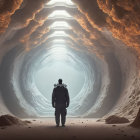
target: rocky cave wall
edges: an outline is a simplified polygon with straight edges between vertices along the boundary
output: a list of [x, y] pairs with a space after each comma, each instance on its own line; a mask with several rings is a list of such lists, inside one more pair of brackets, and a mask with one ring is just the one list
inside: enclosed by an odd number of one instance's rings
[[57, 19], [49, 19], [49, 14], [56, 9], [63, 9], [67, 10], [69, 14], [73, 16], [72, 19], [66, 17], [65, 20], [71, 26], [71, 30], [64, 29], [68, 37], [63, 37], [71, 52], [72, 56], [68, 56], [72, 59], [73, 55], [78, 59], [73, 61], [76, 61], [82, 63], [86, 74], [87, 82], [84, 86], [85, 90], [83, 90], [83, 98], [77, 97], [74, 102], [75, 102], [80, 98], [81, 102], [77, 108], [72, 107], [76, 104], [74, 104], [70, 109], [72, 115], [80, 117], [88, 117], [95, 118], [106, 117], [110, 115], [117, 115], [128, 118], [129, 120], [133, 120], [135, 118], [140, 106], [139, 71], [139, 48], [140, 22], [139, 18], [140, 12], [140, 2], [137, 0], [133, 1], [129, 0], [120, 1], [120, 0], [113, 1], [101, 0], [88, 0], [88, 2], [85, 0], [72, 0], [76, 5], [57, 3], [51, 5], [47, 5], [48, 0], [37, 0], [36, 3], [32, 0], [27, 1], [25, 0], [16, 0], [8, 1], [0, 0], [0, 59], [1, 64], [0, 69], [0, 115], [10, 113], [20, 117], [36, 117], [44, 115], [47, 115], [48, 112], [43, 109], [49, 105], [42, 95], [35, 95], [38, 91], [37, 87], [33, 88], [34, 84], [33, 77], [39, 63], [44, 59], [48, 58], [44, 51], [49, 52], [54, 38], [60, 39], [58, 38], [60, 37], [48, 38], [53, 32], [55, 30], [50, 28], [51, 24]]

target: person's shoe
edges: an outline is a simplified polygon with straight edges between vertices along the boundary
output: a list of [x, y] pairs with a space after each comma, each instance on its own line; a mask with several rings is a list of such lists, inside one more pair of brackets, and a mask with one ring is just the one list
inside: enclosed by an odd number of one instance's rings
[[59, 127], [59, 124], [57, 124], [56, 127]]
[[65, 127], [64, 123], [63, 125], [62, 123], [62, 127]]

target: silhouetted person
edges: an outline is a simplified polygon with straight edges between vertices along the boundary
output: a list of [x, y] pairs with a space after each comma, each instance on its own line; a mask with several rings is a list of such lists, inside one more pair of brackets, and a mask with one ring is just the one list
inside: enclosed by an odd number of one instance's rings
[[62, 79], [59, 79], [58, 82], [59, 83], [53, 86], [55, 86], [53, 90], [52, 97], [52, 105], [55, 109], [55, 114], [56, 126], [58, 127], [60, 123], [60, 114], [61, 116], [61, 122], [63, 127], [65, 127], [66, 116], [67, 114], [67, 109], [66, 109], [69, 105], [70, 100], [69, 98], [69, 94], [65, 84], [62, 84]]

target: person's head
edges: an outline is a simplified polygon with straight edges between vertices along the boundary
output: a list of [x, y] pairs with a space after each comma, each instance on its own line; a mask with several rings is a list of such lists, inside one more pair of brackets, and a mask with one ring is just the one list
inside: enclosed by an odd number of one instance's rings
[[59, 79], [58, 82], [60, 84], [62, 84], [62, 79]]

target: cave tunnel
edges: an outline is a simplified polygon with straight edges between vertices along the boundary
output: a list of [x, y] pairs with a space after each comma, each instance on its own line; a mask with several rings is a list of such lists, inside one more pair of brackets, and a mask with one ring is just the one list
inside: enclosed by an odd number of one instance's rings
[[[46, 123], [50, 118], [54, 118], [54, 109], [51, 102], [52, 94], [53, 89], [59, 78], [63, 79], [64, 84], [66, 84], [69, 91], [70, 99], [70, 105], [67, 111], [67, 120], [69, 119], [78, 121], [78, 119], [89, 120], [98, 120], [96, 123], [105, 121], [110, 116], [125, 118], [135, 127], [140, 127], [140, 114], [139, 110], [140, 106], [140, 75], [139, 71], [140, 65], [139, 59], [140, 59], [140, 0], [115, 0], [117, 1], [109, 0], [35, 0], [0, 0], [0, 115], [9, 114], [23, 120], [33, 118], [39, 120], [46, 118]], [[132, 135], [128, 139], [137, 137]], [[4, 134], [0, 132], [1, 136]]]

